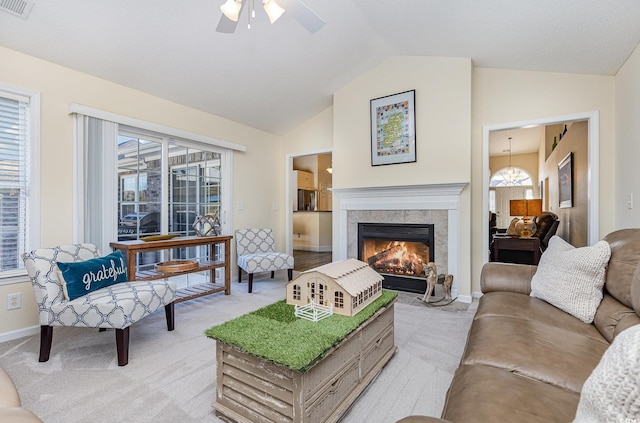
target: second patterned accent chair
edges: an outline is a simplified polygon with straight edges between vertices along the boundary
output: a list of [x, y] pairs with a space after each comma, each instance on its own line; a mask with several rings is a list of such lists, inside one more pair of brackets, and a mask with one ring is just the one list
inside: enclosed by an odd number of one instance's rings
[[274, 278], [274, 272], [277, 270], [288, 270], [288, 281], [292, 280], [294, 264], [294, 260], [293, 256], [275, 251], [275, 242], [272, 235], [272, 229], [264, 228], [253, 228], [251, 229], [242, 229], [236, 230], [235, 235], [237, 255], [238, 272], [238, 282], [241, 282], [243, 269], [248, 275], [248, 293], [252, 292], [253, 277], [254, 273], [265, 272], [271, 271], [271, 278]]
[[128, 363], [129, 327], [164, 306], [168, 331], [174, 330], [174, 305], [176, 284], [165, 281], [132, 281], [119, 283], [95, 290], [77, 298], [70, 300], [65, 296], [59, 274], [57, 262], [79, 262], [100, 257], [100, 252], [94, 244], [72, 244], [36, 250], [22, 255], [25, 267], [31, 280], [39, 310], [39, 322], [41, 326], [41, 340], [39, 362], [45, 362], [49, 360], [53, 335], [53, 327], [77, 327], [98, 328], [102, 331], [108, 329], [115, 329], [118, 365], [123, 366]]

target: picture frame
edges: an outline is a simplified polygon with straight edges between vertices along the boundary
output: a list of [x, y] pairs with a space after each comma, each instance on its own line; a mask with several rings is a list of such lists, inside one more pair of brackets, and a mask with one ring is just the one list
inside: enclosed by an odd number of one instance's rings
[[371, 166], [416, 162], [416, 136], [415, 113], [415, 89], [395, 94], [370, 100], [371, 136]]
[[559, 208], [569, 208], [573, 207], [573, 154], [571, 151], [562, 159], [558, 165], [559, 202]]

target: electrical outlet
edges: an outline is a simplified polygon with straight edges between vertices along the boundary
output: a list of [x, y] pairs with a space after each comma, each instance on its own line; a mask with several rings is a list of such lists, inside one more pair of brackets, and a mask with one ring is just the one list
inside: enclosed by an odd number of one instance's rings
[[299, 231], [297, 234], [298, 239], [299, 238], [301, 238], [301, 234]]
[[11, 294], [8, 294], [7, 299], [7, 310], [20, 309], [22, 305], [21, 294], [22, 293], [15, 293]]

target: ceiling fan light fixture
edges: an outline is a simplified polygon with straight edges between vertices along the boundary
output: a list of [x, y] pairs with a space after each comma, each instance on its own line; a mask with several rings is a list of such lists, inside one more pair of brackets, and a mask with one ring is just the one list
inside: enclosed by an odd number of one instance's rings
[[263, 0], [263, 7], [269, 18], [271, 24], [277, 21], [282, 15], [286, 11], [274, 0]]
[[237, 0], [227, 0], [220, 8], [223, 14], [232, 21], [237, 22], [239, 18], [239, 14], [242, 6], [242, 2]]

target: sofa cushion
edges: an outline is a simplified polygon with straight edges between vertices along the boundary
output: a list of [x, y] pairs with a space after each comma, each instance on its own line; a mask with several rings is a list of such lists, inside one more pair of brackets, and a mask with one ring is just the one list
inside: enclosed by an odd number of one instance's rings
[[588, 247], [576, 248], [559, 237], [555, 236], [550, 239], [548, 248], [542, 256], [531, 282], [531, 296], [542, 299], [587, 323], [592, 323], [597, 309], [602, 299], [602, 289], [604, 285], [606, 268], [611, 252], [609, 244], [605, 241], [600, 241], [593, 246]]
[[589, 337], [599, 342], [603, 342], [603, 336], [592, 324], [587, 324], [576, 318], [540, 299], [526, 295], [519, 294], [511, 292], [492, 292], [484, 295], [480, 298], [477, 311], [474, 317], [476, 319], [486, 316], [498, 316], [509, 317], [523, 320], [524, 325], [528, 321], [533, 321], [553, 327], [560, 327], [575, 334], [578, 334]]
[[[535, 318], [529, 319], [499, 316], [485, 316], [475, 319], [470, 330], [461, 363], [466, 365], [481, 364], [500, 368], [553, 385], [579, 393], [584, 382], [598, 363], [609, 344], [604, 338], [597, 340], [580, 333], [575, 333], [560, 326], [556, 327], [539, 321]], [[568, 315], [568, 319], [575, 319]]]
[[622, 332], [614, 341], [585, 383], [583, 387], [574, 422], [610, 422], [635, 421], [640, 414], [640, 325], [636, 325]]
[[57, 265], [60, 271], [62, 285], [65, 296], [69, 301], [86, 295], [89, 293], [108, 286], [123, 282], [127, 282], [127, 271], [125, 261], [121, 251], [117, 250], [106, 256], [83, 261], [71, 262], [58, 262]]
[[499, 422], [503, 423], [514, 422], [568, 422], [573, 418], [579, 399], [579, 394], [551, 385], [530, 379], [504, 369], [480, 365], [467, 366], [463, 364], [456, 372], [448, 393], [442, 417], [455, 423]]

